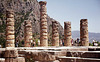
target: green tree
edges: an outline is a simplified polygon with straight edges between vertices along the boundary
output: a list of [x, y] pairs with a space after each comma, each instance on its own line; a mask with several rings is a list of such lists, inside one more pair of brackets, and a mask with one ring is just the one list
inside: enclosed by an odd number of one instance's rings
[[5, 36], [1, 35], [0, 38], [0, 44], [4, 49], [6, 41]]

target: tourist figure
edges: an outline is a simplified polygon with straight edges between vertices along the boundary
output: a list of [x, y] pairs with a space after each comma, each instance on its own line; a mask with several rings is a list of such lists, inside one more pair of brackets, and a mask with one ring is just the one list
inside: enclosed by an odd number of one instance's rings
[[94, 45], [95, 39], [94, 41], [93, 39], [93, 47]]
[[0, 49], [2, 47], [0, 44]]
[[93, 40], [93, 46], [98, 46], [98, 45], [97, 41]]
[[38, 40], [38, 46], [40, 46], [40, 40]]
[[79, 38], [77, 38], [77, 43], [79, 43]]
[[34, 40], [33, 45], [34, 46], [36, 46], [36, 42]]
[[71, 41], [73, 47], [73, 41], [74, 43], [73, 39]]
[[33, 40], [31, 40], [31, 47], [33, 44]]
[[64, 46], [64, 40], [62, 40], [62, 46]]
[[19, 42], [17, 40], [16, 43], [16, 47], [18, 47]]
[[62, 46], [62, 40], [59, 41], [60, 46]]

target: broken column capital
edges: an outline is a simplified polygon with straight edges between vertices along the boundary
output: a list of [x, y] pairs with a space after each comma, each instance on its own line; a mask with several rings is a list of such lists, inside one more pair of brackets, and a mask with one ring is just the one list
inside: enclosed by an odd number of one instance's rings
[[48, 3], [45, 1], [40, 1], [39, 4], [42, 5], [46, 5]]

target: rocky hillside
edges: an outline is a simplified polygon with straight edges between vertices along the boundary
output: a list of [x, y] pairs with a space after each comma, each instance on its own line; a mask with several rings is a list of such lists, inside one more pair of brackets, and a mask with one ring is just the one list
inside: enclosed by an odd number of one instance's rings
[[[23, 40], [24, 38], [24, 21], [27, 20], [31, 20], [32, 21], [33, 35], [37, 35], [38, 34], [39, 36], [40, 30], [40, 14], [39, 10], [40, 8], [39, 4], [37, 0], [0, 0], [0, 34], [4, 34], [3, 35], [5, 34], [6, 23], [5, 25], [6, 21], [6, 16], [5, 15], [6, 9], [10, 9], [10, 8], [14, 10], [15, 14], [15, 29], [16, 33], [15, 31], [16, 39]], [[48, 32], [50, 36], [52, 32], [52, 21], [55, 19], [53, 19], [48, 16], [47, 18], [48, 22]], [[63, 29], [61, 25], [60, 24], [59, 22], [59, 29], [60, 37], [63, 33]]]

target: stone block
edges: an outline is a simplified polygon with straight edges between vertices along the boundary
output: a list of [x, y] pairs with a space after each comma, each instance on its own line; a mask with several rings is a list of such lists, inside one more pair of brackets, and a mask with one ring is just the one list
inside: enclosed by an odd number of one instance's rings
[[18, 57], [18, 53], [17, 49], [16, 49], [12, 47], [6, 47], [5, 52], [5, 58], [14, 58]]
[[6, 57], [5, 62], [25, 62], [25, 58], [23, 57], [18, 57], [16, 58], [7, 58]]
[[5, 62], [5, 58], [0, 58], [0, 62]]
[[47, 52], [42, 52], [34, 53], [33, 51], [32, 56], [34, 60], [43, 61], [55, 61], [56, 59], [56, 57], [55, 56], [50, 54]]

